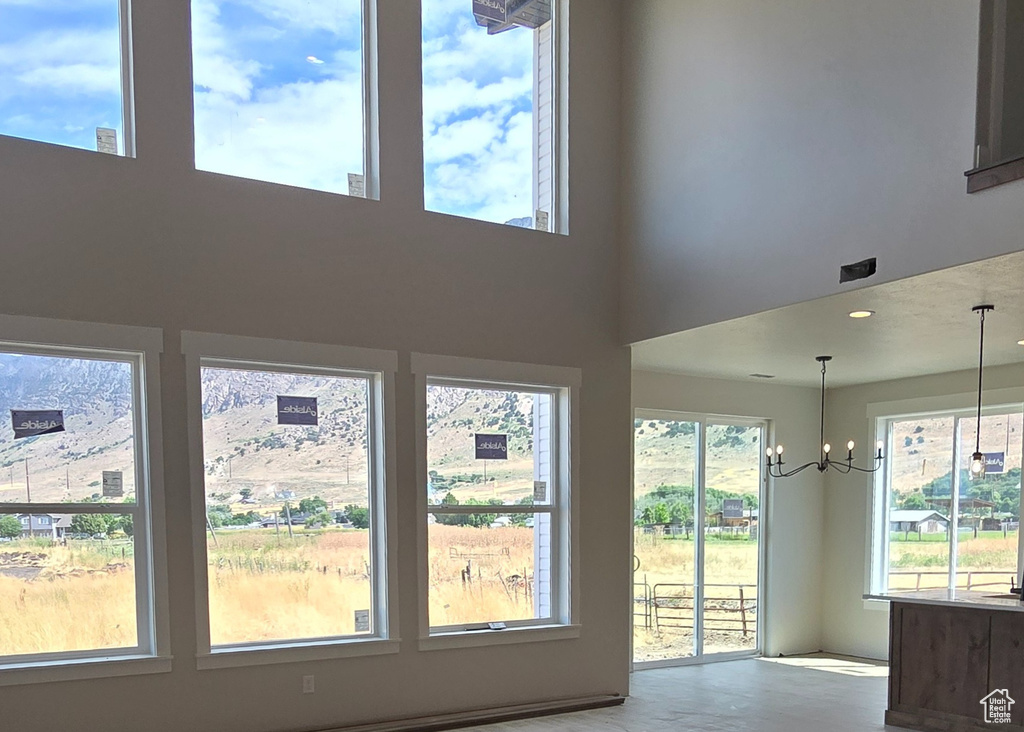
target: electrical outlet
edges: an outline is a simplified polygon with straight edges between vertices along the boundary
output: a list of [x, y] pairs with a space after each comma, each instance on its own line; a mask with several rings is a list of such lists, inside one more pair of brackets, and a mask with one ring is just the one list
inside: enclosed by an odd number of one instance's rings
[[302, 677], [302, 694], [313, 694], [315, 691], [315, 675], [306, 675]]

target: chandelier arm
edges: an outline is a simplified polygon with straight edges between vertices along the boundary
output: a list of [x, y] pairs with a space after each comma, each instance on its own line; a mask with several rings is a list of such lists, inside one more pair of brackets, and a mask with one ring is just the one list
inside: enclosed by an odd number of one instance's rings
[[853, 466], [846, 462], [831, 462], [831, 461], [827, 463], [829, 468], [835, 468], [839, 472], [844, 474], [848, 474]]
[[881, 461], [876, 466], [872, 468], [863, 468], [856, 466], [850, 465], [849, 467], [854, 471], [867, 474], [871, 474], [877, 472], [881, 467]]
[[784, 478], [791, 477], [812, 466], [816, 467], [820, 465], [820, 463], [813, 462], [809, 462], [794, 469], [787, 472], [779, 472], [771, 477]]

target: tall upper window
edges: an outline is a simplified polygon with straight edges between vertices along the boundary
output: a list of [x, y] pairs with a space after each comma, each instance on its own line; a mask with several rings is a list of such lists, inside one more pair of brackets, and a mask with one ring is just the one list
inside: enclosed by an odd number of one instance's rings
[[29, 2], [8, 0], [0, 3], [0, 134], [113, 154], [132, 154], [132, 144], [129, 91], [130, 85], [129, 0], [93, 0], [78, 2]]
[[560, 27], [565, 23], [562, 0], [423, 0], [423, 96], [425, 203], [427, 210], [563, 234], [567, 231], [560, 176], [563, 142], [561, 104], [564, 90], [559, 83]]
[[192, 34], [196, 168], [201, 170], [335, 193], [375, 197], [372, 164], [367, 153], [368, 86], [366, 80], [371, 0], [327, 0], [296, 3], [285, 0], [192, 0]]
[[[287, 346], [279, 353], [270, 340], [261, 360], [225, 356], [233, 339], [226, 339], [226, 352], [205, 341], [185, 347], [198, 370], [199, 393], [192, 393], [193, 427], [201, 428], [201, 454], [194, 455], [194, 471], [201, 470], [202, 502], [196, 530], [204, 535], [205, 560], [197, 567], [208, 625], [201, 629], [200, 653], [261, 650], [386, 638], [390, 634], [386, 591], [385, 480], [383, 430], [383, 372], [354, 367], [347, 370], [338, 358], [330, 359], [338, 365], [304, 364], [303, 353]], [[288, 352], [301, 363], [288, 365], [279, 356]], [[185, 341], [190, 345], [200, 334], [186, 334]]]
[[988, 409], [981, 418], [981, 451], [987, 456], [987, 471], [982, 479], [970, 479], [969, 466], [975, 447], [977, 419], [973, 412], [955, 412], [882, 419], [878, 433], [887, 436], [889, 460], [877, 479], [875, 547], [872, 588], [875, 592], [944, 588], [1005, 592], [1019, 580], [1020, 510], [1024, 417], [1020, 406]]
[[159, 396], [154, 383], [160, 338], [156, 332], [125, 328], [129, 336], [92, 346], [24, 346], [27, 329], [16, 335], [20, 345], [0, 344], [0, 413], [6, 422], [0, 426], [0, 683], [22, 671], [4, 668], [10, 665], [27, 666], [61, 664], [61, 674], [73, 673], [73, 661], [166, 654], [166, 616], [157, 617], [161, 584], [155, 558], [153, 502], [151, 432], [160, 419], [146, 408]]

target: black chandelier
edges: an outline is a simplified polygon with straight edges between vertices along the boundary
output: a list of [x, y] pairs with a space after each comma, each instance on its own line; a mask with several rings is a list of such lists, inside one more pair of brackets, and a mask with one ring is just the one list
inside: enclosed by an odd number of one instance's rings
[[980, 313], [980, 334], [978, 380], [978, 396], [976, 430], [976, 449], [971, 459], [970, 472], [971, 479], [977, 480], [984, 479], [986, 472], [986, 457], [980, 450], [980, 434], [982, 410], [983, 378], [984, 352], [984, 330], [986, 313], [995, 310], [993, 305], [986, 304], [973, 307], [972, 312]]
[[855, 444], [853, 440], [847, 442], [848, 453], [845, 460], [834, 460], [830, 457], [831, 445], [824, 440], [826, 365], [833, 358], [830, 356], [818, 356], [815, 360], [821, 363], [820, 456], [819, 461], [810, 462], [788, 471], [784, 471], [783, 447], [780, 443], [774, 450], [770, 447], [766, 448], [768, 474], [775, 478], [784, 478], [793, 476], [813, 466], [823, 474], [831, 468], [845, 474], [854, 471], [865, 473], [874, 473], [881, 467], [883, 459], [883, 441], [877, 442], [877, 454], [873, 457], [874, 466], [870, 468], [863, 468], [853, 465], [853, 451]]

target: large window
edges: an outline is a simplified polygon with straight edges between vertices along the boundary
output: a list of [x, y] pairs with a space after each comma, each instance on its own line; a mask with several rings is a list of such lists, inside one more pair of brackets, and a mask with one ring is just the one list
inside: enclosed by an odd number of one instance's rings
[[[147, 408], [156, 398], [155, 369], [161, 336], [148, 330], [82, 326], [78, 338], [98, 344], [94, 347], [25, 346], [25, 336], [50, 328], [63, 344], [77, 324], [37, 325], [48, 321], [29, 321], [15, 340], [21, 345], [0, 344], [0, 412], [6, 420], [0, 433], [0, 684], [20, 672], [4, 670], [4, 666], [49, 665], [58, 661], [65, 675], [72, 660], [125, 659], [166, 653], [165, 616], [157, 617], [159, 582], [154, 560], [151, 467], [158, 457], [150, 453], [150, 433], [159, 418]], [[0, 331], [9, 333], [12, 320], [2, 319]], [[112, 331], [119, 331], [115, 339], [104, 339]]]
[[201, 567], [209, 636], [199, 652], [271, 649], [305, 644], [387, 638], [389, 631], [386, 596], [387, 575], [383, 411], [384, 372], [364, 369], [361, 362], [344, 369], [342, 355], [327, 359], [337, 366], [282, 364], [271, 341], [262, 360], [227, 356], [216, 336], [188, 335], [186, 349], [198, 373], [198, 393], [192, 395], [193, 427], [201, 430], [201, 457], [194, 456], [194, 470], [200, 469], [202, 490], [198, 516], [205, 560]]
[[571, 383], [528, 386], [518, 381], [472, 379], [445, 369], [445, 362], [426, 363], [420, 370], [424, 397], [426, 542], [427, 619], [432, 634], [571, 624], [569, 541], [571, 506], [569, 479], [569, 419]]
[[560, 76], [566, 3], [561, 0], [423, 0], [423, 111], [426, 209], [433, 211], [557, 233], [567, 233], [560, 174], [564, 152], [563, 111], [565, 92]]
[[196, 168], [200, 170], [354, 196], [377, 197], [372, 157], [369, 153], [371, 90], [368, 72], [372, 71], [372, 0], [330, 0], [297, 3], [284, 0], [192, 0], [192, 32]]
[[132, 154], [130, 99], [130, 26], [127, 0], [93, 0], [86, 2], [0, 2], [0, 134], [113, 154]]
[[876, 592], [944, 588], [954, 588], [1003, 593], [1019, 581], [1018, 557], [1024, 416], [1020, 405], [985, 410], [981, 419], [981, 451], [987, 455], [988, 470], [982, 479], [970, 479], [969, 467], [976, 440], [977, 418], [973, 412], [953, 412], [881, 419], [878, 432], [888, 443], [886, 467], [876, 481], [876, 542], [872, 589]]

